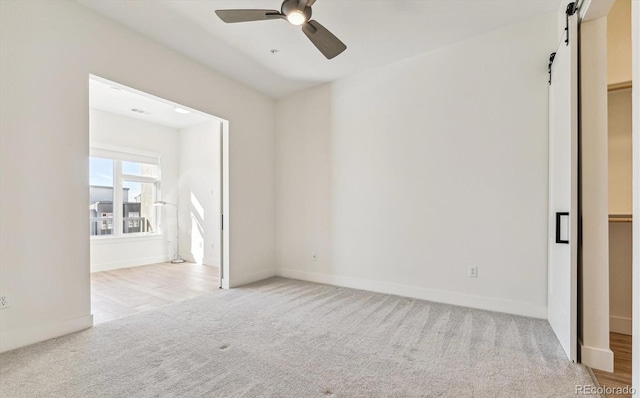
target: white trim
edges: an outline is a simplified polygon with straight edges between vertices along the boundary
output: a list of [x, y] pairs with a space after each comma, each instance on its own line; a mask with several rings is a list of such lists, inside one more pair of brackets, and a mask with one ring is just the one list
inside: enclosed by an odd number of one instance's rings
[[221, 216], [222, 220], [221, 225], [222, 229], [220, 247], [220, 287], [224, 289], [228, 289], [232, 286], [230, 275], [231, 262], [230, 243], [230, 198], [231, 194], [230, 189], [230, 169], [229, 122], [220, 118], [221, 159], [221, 166], [220, 170], [221, 176]]
[[119, 261], [106, 263], [91, 263], [90, 272], [99, 272], [113, 270], [117, 269], [128, 268], [146, 265], [155, 264], [171, 261], [172, 257], [170, 256], [155, 256], [153, 257], [136, 258], [128, 259], [123, 261]]
[[87, 315], [81, 317], [60, 322], [25, 328], [0, 334], [0, 352], [5, 352], [25, 346], [54, 338], [83, 330], [93, 326], [93, 315]]
[[185, 254], [180, 257], [187, 262], [196, 264], [203, 265], [203, 264], [198, 261], [190, 252], [189, 252]]
[[188, 262], [205, 266], [214, 266], [214, 267], [218, 266], [217, 264], [220, 260], [219, 258], [213, 257], [203, 257], [197, 258], [190, 253], [186, 253], [182, 255], [182, 258]]
[[90, 156], [95, 157], [116, 160], [149, 164], [155, 165], [159, 165], [161, 157], [158, 153], [144, 151], [105, 144], [92, 142], [90, 148]]
[[154, 184], [159, 182], [160, 180], [157, 178], [153, 177], [141, 176], [126, 174], [122, 174], [122, 180], [125, 181], [134, 182], [145, 183]]
[[113, 196], [112, 209], [113, 223], [111, 233], [112, 231], [112, 236], [118, 237], [123, 236], [123, 196], [123, 181], [121, 176], [122, 172], [122, 161], [114, 160], [113, 163]]
[[228, 287], [233, 288], [273, 277], [277, 274], [274, 268], [267, 269], [245, 274], [238, 276], [239, 275], [234, 275], [232, 280], [233, 284]]
[[154, 240], [160, 240], [164, 236], [160, 233], [132, 233], [118, 236], [110, 235], [95, 235], [90, 237], [91, 244], [110, 244], [124, 242], [149, 241]]
[[613, 352], [609, 349], [603, 349], [581, 345], [581, 363], [586, 366], [596, 369], [608, 372], [613, 372], [614, 356]]
[[609, 324], [611, 332], [629, 335], [632, 335], [632, 318], [626, 317], [620, 317], [611, 315]]
[[276, 275], [288, 278], [364, 290], [407, 297], [473, 308], [499, 312], [542, 319], [547, 319], [547, 307], [534, 305], [529, 303], [466, 294], [448, 291], [430, 289], [365, 279], [295, 270], [278, 268], [276, 271]]
[[580, 6], [580, 19], [585, 22], [591, 20], [607, 16], [610, 10], [615, 2], [615, 0], [599, 0], [595, 1], [589, 0], [585, 0]]

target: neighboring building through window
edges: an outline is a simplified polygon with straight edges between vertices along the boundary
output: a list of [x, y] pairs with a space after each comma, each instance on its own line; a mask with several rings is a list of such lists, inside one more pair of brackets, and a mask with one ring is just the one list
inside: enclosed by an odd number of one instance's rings
[[156, 217], [157, 209], [153, 204], [157, 199], [160, 177], [159, 157], [145, 155], [110, 149], [92, 148], [90, 162], [90, 236], [125, 236], [130, 234], [153, 233], [157, 231]]

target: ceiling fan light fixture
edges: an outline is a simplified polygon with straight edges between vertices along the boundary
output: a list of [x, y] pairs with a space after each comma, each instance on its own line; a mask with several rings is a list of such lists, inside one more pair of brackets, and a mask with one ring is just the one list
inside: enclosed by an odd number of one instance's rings
[[328, 59], [332, 59], [347, 49], [346, 45], [339, 39], [317, 21], [312, 19], [312, 7], [316, 2], [316, 0], [284, 0], [279, 11], [275, 10], [249, 9], [238, 9], [216, 10], [215, 13], [224, 23], [232, 23], [273, 20], [286, 20], [294, 26], [300, 26], [302, 31], [318, 50]]
[[287, 15], [287, 20], [292, 24], [297, 26], [301, 25], [305, 23], [307, 19], [304, 13], [300, 11], [296, 10], [294, 10]]

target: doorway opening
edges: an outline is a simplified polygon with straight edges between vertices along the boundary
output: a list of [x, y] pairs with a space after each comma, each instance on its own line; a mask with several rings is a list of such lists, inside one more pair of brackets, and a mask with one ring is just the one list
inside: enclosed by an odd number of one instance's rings
[[608, 91], [608, 163], [609, 197], [609, 317], [610, 347], [614, 354], [614, 372], [594, 371], [601, 385], [613, 388], [631, 386], [632, 360], [631, 356], [632, 344], [632, 229], [633, 222], [632, 207], [632, 115], [631, 81], [610, 84]]
[[604, 20], [599, 35], [601, 42], [598, 46], [600, 58], [606, 57], [606, 69], [601, 75], [602, 80], [606, 79], [607, 91], [602, 93], [602, 100], [596, 111], [604, 115], [602, 133], [605, 157], [598, 161], [598, 169], [593, 169], [590, 178], [599, 178], [595, 175], [605, 176], [608, 187], [598, 186], [601, 191], [606, 190], [602, 206], [608, 213], [608, 222], [604, 221], [602, 228], [604, 232], [603, 246], [604, 260], [593, 263], [602, 279], [608, 281], [601, 287], [609, 292], [589, 303], [592, 309], [602, 308], [599, 312], [603, 316], [593, 317], [588, 327], [603, 337], [613, 355], [613, 366], [597, 366], [599, 361], [592, 361], [593, 372], [601, 386], [607, 388], [617, 388], [627, 392], [632, 383], [632, 298], [633, 292], [632, 263], [633, 241], [632, 237], [633, 215], [633, 192], [632, 93], [632, 23], [631, 0], [614, 0], [607, 14], [599, 19]]
[[89, 182], [91, 302], [94, 325], [194, 297], [224, 287], [224, 275], [228, 275], [228, 258], [224, 248], [228, 243], [228, 235], [223, 232], [223, 208], [228, 205], [228, 190], [223, 189], [228, 169], [227, 121], [174, 102], [163, 99], [97, 76], [89, 76], [89, 135], [90, 139]]

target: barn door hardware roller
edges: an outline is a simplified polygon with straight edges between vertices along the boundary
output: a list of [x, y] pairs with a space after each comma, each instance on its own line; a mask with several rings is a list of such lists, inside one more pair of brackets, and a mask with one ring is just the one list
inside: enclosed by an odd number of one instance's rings
[[549, 80], [549, 85], [551, 85], [552, 81], [552, 67], [554, 59], [556, 55], [556, 52], [554, 52], [550, 54], [548, 66]]
[[577, 10], [576, 3], [572, 2], [567, 5], [566, 12], [566, 28], [565, 26], [566, 37], [565, 42], [568, 47], [569, 41], [569, 17], [573, 15], [574, 15]]

